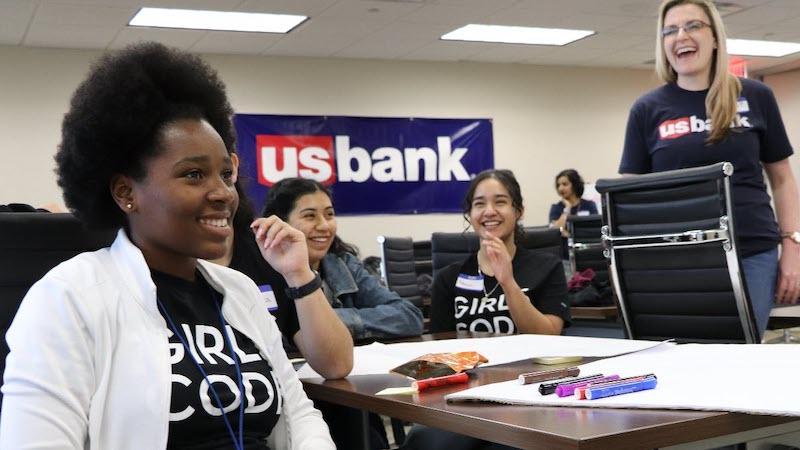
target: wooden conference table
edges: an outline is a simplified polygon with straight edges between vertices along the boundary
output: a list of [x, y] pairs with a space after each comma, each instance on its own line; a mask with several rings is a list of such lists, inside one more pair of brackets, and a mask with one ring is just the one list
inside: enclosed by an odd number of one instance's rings
[[[395, 374], [353, 376], [339, 380], [307, 379], [302, 381], [310, 399], [321, 400], [412, 422], [422, 424], [524, 449], [572, 449], [576, 450], [660, 448], [692, 443], [685, 448], [709, 448], [800, 431], [800, 417], [761, 416], [736, 413], [680, 410], [662, 410], [516, 406], [482, 402], [445, 402], [444, 395], [480, 385], [514, 379], [521, 373], [551, 368], [559, 366], [539, 366], [528, 360], [499, 366], [474, 369], [468, 385], [449, 386], [427, 390], [415, 395], [375, 396], [376, 392], [388, 387], [409, 386], [409, 379]], [[433, 335], [422, 335], [421, 341], [471, 336], [468, 334], [441, 333]]]

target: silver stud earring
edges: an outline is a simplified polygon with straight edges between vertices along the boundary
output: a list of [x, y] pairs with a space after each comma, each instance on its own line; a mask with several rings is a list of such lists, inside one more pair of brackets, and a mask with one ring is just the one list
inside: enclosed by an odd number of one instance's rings
[[132, 203], [128, 203], [125, 205], [127, 209], [132, 209], [133, 206]]

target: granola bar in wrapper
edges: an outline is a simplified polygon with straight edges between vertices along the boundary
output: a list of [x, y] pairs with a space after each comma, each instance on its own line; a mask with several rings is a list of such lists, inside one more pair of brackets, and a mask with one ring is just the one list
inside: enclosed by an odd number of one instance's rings
[[455, 374], [475, 367], [482, 363], [488, 362], [488, 359], [477, 352], [473, 351], [468, 351], [464, 352], [432, 353], [421, 356], [390, 370], [390, 372], [401, 374], [418, 380]]

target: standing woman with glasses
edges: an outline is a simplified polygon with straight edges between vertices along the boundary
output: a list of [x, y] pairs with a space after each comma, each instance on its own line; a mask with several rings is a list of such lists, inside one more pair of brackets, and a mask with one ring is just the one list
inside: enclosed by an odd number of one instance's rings
[[[732, 185], [733, 209], [743, 270], [760, 334], [765, 330], [774, 299], [781, 303], [796, 303], [800, 294], [800, 200], [796, 181], [787, 159], [793, 154], [774, 95], [768, 87], [757, 81], [737, 78], [729, 73], [725, 29], [716, 7], [709, 0], [665, 0], [659, 8], [656, 53], [656, 72], [666, 84], [640, 97], [631, 108], [619, 173], [638, 174], [701, 166], [729, 160], [734, 166]], [[773, 213], [762, 170], [766, 172], [774, 198], [775, 209]]]
[[[86, 226], [119, 229], [111, 247], [81, 254], [55, 267], [29, 289], [6, 336], [10, 349], [6, 365], [0, 433], [0, 448], [118, 449], [219, 448], [242, 450], [335, 449], [326, 425], [306, 395], [282, 347], [280, 332], [266, 309], [256, 285], [242, 273], [203, 260], [219, 258], [225, 253], [236, 206], [233, 112], [218, 74], [194, 55], [147, 42], [101, 57], [75, 92], [62, 125], [62, 141], [56, 155], [58, 183], [71, 210]], [[292, 286], [309, 296], [321, 286], [310, 269], [303, 235], [276, 218], [262, 220], [253, 228], [263, 256]]]

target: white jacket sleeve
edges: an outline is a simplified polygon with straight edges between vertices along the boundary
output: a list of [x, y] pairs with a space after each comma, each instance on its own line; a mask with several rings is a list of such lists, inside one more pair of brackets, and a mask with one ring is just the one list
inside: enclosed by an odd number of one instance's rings
[[10, 349], [4, 375], [2, 414], [0, 418], [0, 449], [82, 449], [87, 447], [90, 402], [94, 391], [94, 348], [91, 328], [86, 324], [94, 322], [86, 317], [85, 299], [71, 291], [66, 282], [48, 275], [32, 287], [25, 297], [6, 336]]
[[288, 440], [292, 445], [282, 441], [287, 436], [271, 436], [273, 444], [272, 448], [290, 448], [294, 450], [336, 450], [327, 425], [319, 412], [305, 394], [301, 383], [284, 350], [281, 339], [281, 335], [273, 318], [263, 307], [257, 307], [252, 313], [259, 317], [257, 321], [268, 338], [268, 351], [271, 364], [281, 386], [283, 395], [283, 407], [281, 420], [285, 420], [288, 433]]

